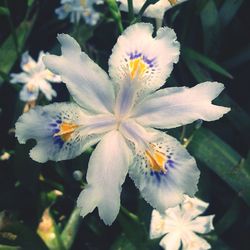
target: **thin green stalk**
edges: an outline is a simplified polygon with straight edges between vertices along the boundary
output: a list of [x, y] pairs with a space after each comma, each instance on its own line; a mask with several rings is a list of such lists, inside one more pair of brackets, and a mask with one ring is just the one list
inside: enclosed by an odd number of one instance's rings
[[[15, 47], [15, 49], [18, 56], [19, 54], [19, 50], [18, 41], [16, 33], [13, 22], [12, 23], [11, 15], [9, 15], [11, 14], [7, 15], [9, 24], [10, 26], [11, 32], [13, 39]], [[9, 14], [10, 12], [10, 11], [7, 0], [4, 1], [6, 7], [9, 11]]]
[[144, 13], [148, 7], [152, 4], [154, 4], [158, 2], [160, 0], [146, 0], [146, 1], [143, 5], [138, 14], [138, 16], [130, 23], [132, 24], [136, 23], [140, 21]]
[[128, 6], [128, 10], [129, 22], [131, 23], [133, 21], [134, 17], [133, 0], [127, 0]]
[[66, 250], [69, 250], [73, 244], [79, 228], [81, 221], [80, 216], [80, 212], [79, 208], [76, 207], [72, 212], [68, 221], [61, 235], [61, 238], [63, 242], [64, 246]]
[[107, 3], [112, 16], [116, 22], [118, 27], [119, 32], [122, 33], [124, 29], [123, 28], [121, 16], [121, 14], [116, 1], [114, 0], [106, 0]]

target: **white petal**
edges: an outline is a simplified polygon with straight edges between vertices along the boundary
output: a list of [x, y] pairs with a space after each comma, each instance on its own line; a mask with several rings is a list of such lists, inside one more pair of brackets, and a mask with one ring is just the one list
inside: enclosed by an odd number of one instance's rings
[[[154, 4], [149, 6], [146, 10], [143, 15], [149, 17], [156, 18], [160, 18], [162, 19], [165, 12], [166, 11], [174, 6], [174, 5], [172, 6], [168, 0], [161, 0]], [[134, 12], [137, 14], [145, 2], [145, 0], [137, 0], [133, 1]], [[123, 11], [128, 11], [128, 5], [126, 0], [118, 0], [121, 2], [120, 9]], [[177, 2], [176, 4], [186, 1], [187, 0], [177, 0]]]
[[160, 242], [160, 246], [164, 248], [162, 249], [169, 250], [178, 250], [181, 244], [180, 236], [179, 233], [175, 232], [171, 232], [173, 233], [169, 233], [165, 236], [163, 238]]
[[36, 100], [38, 98], [39, 92], [39, 88], [35, 87], [31, 92], [28, 88], [27, 85], [28, 84], [24, 85], [22, 89], [19, 94], [20, 95], [20, 99], [25, 102], [32, 101]]
[[31, 72], [32, 71], [36, 68], [37, 64], [29, 54], [27, 50], [26, 53], [25, 51], [22, 55], [21, 61], [21, 65], [20, 65], [23, 71], [27, 72]]
[[152, 38], [153, 26], [148, 23], [138, 23], [128, 27], [118, 39], [116, 44], [113, 49], [109, 62], [109, 73], [112, 78], [120, 87], [125, 84], [128, 84], [128, 79], [132, 82], [135, 89], [137, 89], [137, 95], [143, 95], [143, 93], [152, 91], [159, 88], [164, 84], [166, 79], [170, 74], [173, 68], [173, 64], [177, 62], [179, 57], [179, 44], [176, 40], [176, 33], [171, 29], [166, 27], [158, 29], [156, 38]]
[[201, 234], [208, 233], [214, 229], [213, 225], [213, 221], [214, 215], [209, 215], [211, 216], [200, 216], [191, 221], [189, 227], [192, 231], [196, 232]]
[[26, 83], [30, 80], [30, 76], [26, 73], [24, 72], [20, 72], [22, 73], [14, 73], [10, 74], [11, 80], [10, 78], [10, 82], [14, 84], [17, 83]]
[[214, 105], [210, 102], [217, 97], [224, 88], [223, 84], [216, 82], [205, 82], [190, 88], [183, 87], [181, 88], [173, 88], [169, 91], [166, 89], [158, 91], [147, 98], [134, 108], [133, 115], [137, 121], [143, 125], [158, 128], [172, 128], [187, 124], [199, 119], [207, 121], [211, 121], [219, 119], [226, 113], [230, 111], [230, 108]]
[[184, 250], [206, 250], [211, 248], [210, 244], [205, 240], [194, 233], [190, 231], [185, 231], [185, 233], [183, 233], [181, 239], [182, 239], [183, 249]]
[[131, 165], [132, 155], [122, 135], [118, 131], [114, 130], [104, 136], [92, 154], [90, 158], [87, 177], [88, 186], [83, 190], [78, 199], [78, 207], [81, 208], [81, 214], [83, 217], [89, 213], [92, 212], [95, 207], [98, 207], [99, 214], [106, 225], [111, 225], [115, 219], [120, 209], [120, 198], [121, 186], [124, 182], [130, 163]]
[[164, 230], [164, 226], [165, 222], [162, 215], [156, 210], [154, 209], [152, 212], [150, 226], [150, 239], [155, 239], [160, 237], [166, 233]]
[[185, 198], [185, 199], [182, 205], [182, 210], [184, 214], [185, 218], [186, 218], [189, 220], [190, 220], [200, 215], [208, 208], [209, 204], [195, 197], [193, 198], [186, 195]]
[[42, 80], [40, 80], [36, 83], [38, 84], [40, 89], [48, 100], [51, 100], [53, 96], [54, 97], [58, 95], [57, 94], [56, 91], [52, 88], [51, 84], [46, 81], [41, 79]]
[[78, 104], [87, 109], [92, 111], [104, 113], [111, 112], [113, 108], [114, 102], [114, 93], [112, 84], [107, 75], [100, 67], [96, 64], [83, 52], [81, 52], [81, 49], [78, 43], [71, 37], [68, 35], [62, 34], [58, 35], [58, 39], [62, 46], [62, 56], [48, 55], [43, 58], [44, 62], [48, 69], [62, 77], [62, 81], [66, 83], [66, 85], [70, 92], [73, 97]]
[[145, 199], [148, 202], [156, 209], [163, 214], [167, 208], [175, 206], [183, 200], [183, 194], [187, 194], [193, 196], [197, 189], [197, 185], [199, 177], [199, 171], [196, 166], [194, 158], [190, 156], [186, 149], [175, 139], [161, 132], [157, 132], [158, 136], [157, 140], [148, 142], [148, 148], [143, 150], [137, 150], [135, 158], [135, 162], [129, 170], [130, 177], [134, 180], [135, 184], [140, 190], [142, 195]]
[[[108, 122], [106, 119], [106, 124], [103, 124], [103, 117], [96, 116], [92, 118], [84, 113], [84, 111], [75, 104], [60, 103], [58, 104], [54, 104], [43, 107], [38, 106], [27, 113], [23, 114], [18, 120], [16, 124], [16, 136], [20, 143], [24, 143], [29, 139], [34, 139], [37, 141], [37, 145], [30, 151], [30, 155], [33, 160], [40, 162], [45, 162], [48, 160], [53, 160], [57, 161], [74, 158], [82, 153], [85, 149], [98, 141], [102, 135], [104, 133], [108, 131], [112, 128], [112, 116]], [[97, 125], [99, 121], [100, 126]]]

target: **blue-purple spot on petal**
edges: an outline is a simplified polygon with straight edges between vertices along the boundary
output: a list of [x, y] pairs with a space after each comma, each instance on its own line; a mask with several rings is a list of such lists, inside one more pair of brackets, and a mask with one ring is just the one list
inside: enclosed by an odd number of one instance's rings
[[167, 164], [172, 168], [176, 167], [174, 165], [174, 161], [170, 159], [167, 161]]

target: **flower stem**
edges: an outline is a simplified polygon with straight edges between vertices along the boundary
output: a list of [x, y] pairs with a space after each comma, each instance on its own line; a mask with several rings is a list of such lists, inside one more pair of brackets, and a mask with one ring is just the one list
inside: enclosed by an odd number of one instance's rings
[[133, 0], [127, 0], [128, 5], [128, 9], [129, 21], [131, 23], [133, 21], [134, 17]]
[[160, 0], [146, 0], [146, 1], [143, 5], [139, 12], [137, 17], [130, 23], [133, 24], [140, 21], [144, 13], [149, 6], [158, 2]]

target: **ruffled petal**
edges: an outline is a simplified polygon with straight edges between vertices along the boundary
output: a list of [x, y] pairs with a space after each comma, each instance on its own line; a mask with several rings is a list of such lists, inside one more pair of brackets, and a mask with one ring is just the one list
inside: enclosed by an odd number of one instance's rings
[[188, 197], [186, 194], [184, 202], [182, 203], [182, 207], [183, 215], [187, 220], [191, 220], [196, 217], [200, 215], [205, 212], [209, 205], [209, 203], [203, 201], [195, 197]]
[[145, 200], [161, 213], [164, 213], [167, 208], [177, 206], [183, 199], [183, 194], [187, 194], [193, 196], [197, 190], [197, 185], [199, 177], [199, 171], [196, 165], [194, 158], [190, 156], [186, 149], [174, 138], [160, 132], [154, 132], [157, 136], [155, 140], [149, 141], [147, 145], [140, 149], [140, 148], [135, 149], [135, 161], [129, 171], [130, 176], [134, 181], [136, 186], [137, 186]]
[[187, 124], [199, 119], [207, 121], [211, 121], [219, 119], [226, 113], [230, 111], [230, 108], [214, 105], [211, 103], [221, 92], [224, 88], [223, 84], [216, 82], [205, 82], [190, 88], [185, 87], [160, 90], [145, 99], [134, 108], [132, 116], [142, 125], [158, 128], [172, 128]]
[[68, 35], [62, 34], [58, 35], [58, 39], [62, 46], [62, 56], [49, 55], [45, 56], [43, 60], [48, 69], [62, 77], [62, 81], [66, 83], [66, 85], [70, 92], [73, 97], [78, 104], [88, 110], [93, 111], [99, 113], [105, 113], [113, 111], [114, 97], [114, 93], [112, 84], [107, 75], [100, 67], [96, 64], [83, 52], [81, 52], [81, 49], [78, 43], [71, 37]]
[[208, 233], [214, 229], [213, 224], [214, 215], [209, 215], [211, 216], [200, 216], [191, 221], [189, 227], [192, 231], [196, 232], [201, 234]]
[[43, 163], [49, 160], [59, 161], [73, 158], [79, 155], [88, 147], [96, 143], [101, 138], [103, 134], [110, 130], [115, 125], [112, 116], [103, 117], [104, 115], [92, 117], [88, 115], [80, 108], [75, 104], [59, 103], [57, 104], [53, 104], [42, 107], [39, 106], [22, 115], [18, 120], [16, 124], [16, 136], [19, 142], [23, 144], [29, 139], [34, 139], [37, 141], [37, 145], [30, 151], [30, 155], [33, 160]]
[[130, 164], [132, 160], [132, 154], [122, 135], [118, 131], [114, 130], [104, 136], [92, 154], [90, 158], [87, 176], [88, 186], [81, 193], [77, 202], [78, 206], [81, 210], [80, 213], [83, 217], [94, 210], [95, 207], [98, 207], [99, 215], [106, 225], [111, 225], [117, 216], [120, 208], [120, 198], [121, 186], [124, 181]]
[[116, 83], [118, 88], [122, 88], [125, 85], [131, 84], [137, 96], [158, 89], [164, 84], [166, 79], [170, 74], [173, 68], [173, 64], [177, 62], [179, 57], [179, 44], [176, 40], [176, 35], [174, 31], [167, 27], [161, 28], [158, 30], [155, 38], [152, 37], [153, 27], [150, 23], [138, 23], [128, 27], [118, 39], [116, 44], [113, 49], [109, 62], [109, 72], [111, 77]]

